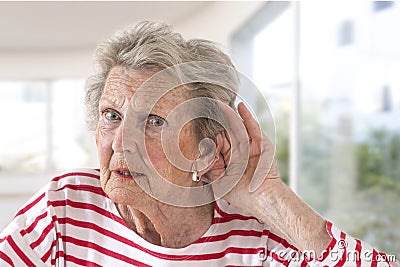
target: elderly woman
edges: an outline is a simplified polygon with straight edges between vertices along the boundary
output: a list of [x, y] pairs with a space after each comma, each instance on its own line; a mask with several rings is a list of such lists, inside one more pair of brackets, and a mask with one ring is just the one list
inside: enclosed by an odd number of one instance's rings
[[273, 149], [267, 138], [262, 135], [258, 124], [242, 102], [235, 108], [235, 98], [238, 87], [238, 77], [229, 58], [212, 43], [204, 40], [185, 40], [166, 25], [145, 22], [120, 32], [99, 46], [96, 55], [97, 68], [94, 75], [87, 80], [86, 100], [91, 128], [95, 131], [100, 170], [82, 170], [66, 173], [56, 177], [19, 211], [0, 237], [0, 266], [308, 266], [390, 266], [386, 255], [347, 235], [319, 216], [282, 183], [273, 160]]

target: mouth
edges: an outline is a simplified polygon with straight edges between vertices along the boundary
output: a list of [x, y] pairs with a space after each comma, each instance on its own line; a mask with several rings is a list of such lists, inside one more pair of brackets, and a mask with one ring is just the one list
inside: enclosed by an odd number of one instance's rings
[[124, 179], [133, 179], [138, 178], [144, 176], [144, 174], [135, 172], [131, 172], [129, 169], [123, 168], [125, 169], [116, 169], [112, 171], [117, 177]]

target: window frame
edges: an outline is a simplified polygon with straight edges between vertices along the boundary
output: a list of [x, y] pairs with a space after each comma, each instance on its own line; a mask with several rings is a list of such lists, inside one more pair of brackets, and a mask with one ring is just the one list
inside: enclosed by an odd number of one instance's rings
[[[289, 162], [289, 186], [293, 191], [297, 192], [298, 188], [299, 158], [300, 144], [300, 131], [299, 127], [300, 123], [300, 93], [299, 55], [300, 51], [299, 38], [299, 9], [300, 3], [295, 1], [270, 1], [266, 3], [247, 21], [236, 31], [232, 34], [231, 41], [231, 49], [233, 57], [239, 69], [253, 80], [253, 71], [252, 62], [247, 59], [252, 58], [254, 54], [253, 47], [253, 37], [278, 18], [282, 13], [288, 9], [293, 9], [293, 47], [293, 67], [291, 71], [291, 94], [292, 98], [291, 105], [292, 109], [290, 113]], [[238, 92], [247, 100], [250, 105], [256, 104], [256, 96], [250, 92]]]

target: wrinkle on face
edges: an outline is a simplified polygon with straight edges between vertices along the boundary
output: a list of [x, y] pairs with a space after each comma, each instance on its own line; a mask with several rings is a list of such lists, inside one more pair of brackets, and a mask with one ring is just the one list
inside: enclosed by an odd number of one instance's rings
[[[135, 115], [139, 115], [143, 112], [150, 109], [149, 107], [156, 94], [161, 95], [159, 90], [164, 90], [166, 83], [160, 80], [149, 83], [147, 80], [155, 73], [148, 71], [127, 70], [126, 68], [116, 66], [111, 70], [106, 82], [104, 91], [99, 104], [100, 119], [97, 130], [96, 137], [96, 141], [98, 148], [100, 164], [104, 174], [101, 178], [104, 191], [108, 194], [115, 193], [115, 198], [126, 203], [134, 203], [144, 196], [135, 181], [119, 181], [113, 176], [111, 171], [116, 168], [121, 167], [127, 168], [135, 165], [135, 160], [128, 165], [123, 151], [116, 151], [113, 147], [113, 143], [120, 130], [119, 127], [123, 127], [123, 122], [128, 112], [132, 111], [131, 99], [135, 94], [135, 101], [133, 107], [133, 111]], [[181, 170], [172, 164], [163, 152], [164, 151], [161, 140], [161, 133], [146, 130], [145, 135], [145, 147], [150, 162], [145, 164], [152, 164], [159, 175], [171, 182], [171, 183], [183, 186], [191, 186], [191, 170]], [[188, 98], [188, 91], [183, 87], [179, 87], [173, 89], [162, 96], [151, 109], [151, 113], [164, 118], [178, 105], [183, 102]], [[189, 123], [183, 127], [179, 137], [178, 144], [171, 142], [167, 144], [177, 146], [176, 153], [182, 153], [185, 157], [194, 159], [196, 153], [197, 155], [198, 150], [191, 124]], [[121, 122], [117, 127], [113, 128], [104, 124], [101, 112], [106, 109], [112, 109], [118, 112], [121, 117]], [[156, 185], [152, 184], [152, 180], [150, 176], [143, 180], [150, 189]], [[169, 121], [170, 125], [163, 127], [168, 137], [168, 131], [176, 130], [168, 127], [173, 127], [174, 121]], [[143, 157], [137, 158], [141, 155], [134, 155], [138, 162], [144, 162]], [[138, 170], [131, 170], [141, 173], [143, 168], [139, 167]], [[142, 88], [143, 82], [146, 82], [146, 86]], [[132, 136], [132, 141], [135, 137], [136, 136]], [[137, 92], [140, 86], [141, 90]]]
[[[173, 165], [165, 155], [161, 137], [164, 130], [167, 138], [172, 135], [170, 132], [180, 130], [178, 139], [165, 144], [169, 146], [173, 146], [172, 151], [181, 153], [188, 158], [195, 159], [198, 154], [198, 146], [191, 123], [185, 124], [182, 129], [175, 129], [174, 125], [178, 124], [172, 120], [179, 120], [179, 113], [177, 118], [173, 118], [159, 131], [145, 128], [144, 140], [135, 140], [136, 136], [134, 131], [128, 132], [129, 138], [135, 144], [129, 147], [131, 153], [125, 153], [127, 148], [122, 143], [122, 132], [124, 124], [129, 118], [130, 112], [134, 112], [134, 116], [148, 115], [147, 111], [151, 109], [151, 113], [165, 119], [176, 106], [188, 99], [188, 92], [182, 87], [175, 88], [166, 94], [152, 107], [154, 96], [161, 95], [160, 91], [164, 90], [168, 81], [164, 82], [160, 80], [147, 84], [143, 91], [136, 92], [146, 80], [152, 76], [155, 72], [138, 70], [130, 70], [117, 66], [112, 69], [106, 81], [104, 91], [99, 104], [99, 111], [100, 115], [96, 135], [96, 140], [100, 165], [100, 179], [103, 190], [116, 205], [121, 215], [131, 229], [150, 242], [168, 247], [184, 247], [198, 239], [201, 235], [205, 233], [211, 223], [213, 214], [213, 203], [200, 207], [182, 208], [162, 203], [148, 194], [132, 179], [121, 179], [111, 171], [122, 167], [130, 170], [146, 174], [140, 181], [152, 192], [170, 195], [174, 193], [174, 188], [157, 183], [146, 171], [145, 164], [152, 164], [158, 173], [170, 183], [186, 187], [195, 186], [191, 178], [191, 170], [182, 170]], [[120, 120], [111, 123], [102, 115], [103, 111], [109, 109], [116, 111]], [[144, 142], [149, 161], [145, 162], [142, 149], [137, 142]], [[175, 196], [182, 199], [191, 197], [187, 189], [187, 195]], [[135, 101], [132, 109], [131, 99], [135, 96]]]

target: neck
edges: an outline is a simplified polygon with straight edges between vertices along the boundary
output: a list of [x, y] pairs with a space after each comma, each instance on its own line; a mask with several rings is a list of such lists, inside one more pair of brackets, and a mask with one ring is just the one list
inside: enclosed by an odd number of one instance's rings
[[186, 208], [180, 207], [175, 207], [159, 203], [161, 204], [151, 207], [153, 208], [146, 207], [146, 209], [138, 209], [131, 206], [117, 204], [117, 208], [129, 227], [144, 239], [151, 243], [165, 247], [176, 248], [186, 247], [201, 237], [208, 229], [212, 222], [214, 210], [213, 203], [208, 204], [203, 206]]

